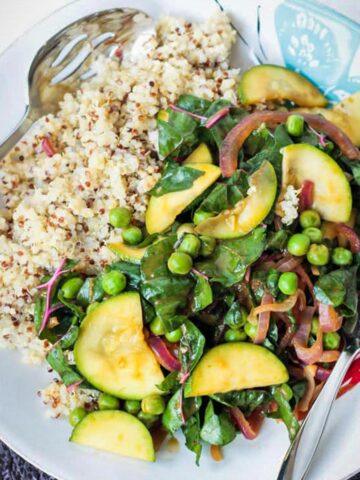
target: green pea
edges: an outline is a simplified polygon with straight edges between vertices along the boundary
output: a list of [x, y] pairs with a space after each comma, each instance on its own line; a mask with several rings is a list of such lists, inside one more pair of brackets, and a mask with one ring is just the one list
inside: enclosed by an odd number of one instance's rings
[[198, 225], [208, 219], [214, 216], [214, 214], [210, 212], [207, 212], [199, 210], [200, 211], [196, 211], [193, 218], [193, 222], [196, 224], [194, 225]]
[[187, 223], [180, 225], [176, 232], [177, 236], [178, 240], [179, 239], [184, 235], [187, 233], [191, 233], [191, 234], [195, 233], [195, 229], [194, 224], [190, 223]]
[[127, 208], [123, 207], [115, 207], [117, 208], [112, 208], [109, 213], [109, 221], [111, 225], [117, 228], [124, 228], [128, 226], [131, 220], [131, 214], [129, 210]]
[[100, 304], [99, 302], [95, 302], [89, 305], [88, 306], [86, 310], [86, 314], [89, 314], [97, 308]]
[[318, 317], [314, 317], [312, 318], [311, 327], [311, 334], [316, 336], [319, 328], [319, 319]]
[[189, 273], [191, 269], [193, 264], [192, 257], [186, 253], [180, 252], [173, 252], [169, 258], [167, 264], [169, 269], [172, 273], [181, 275], [185, 275]]
[[309, 248], [310, 244], [310, 240], [308, 236], [304, 234], [300, 233], [296, 233], [290, 237], [287, 244], [287, 248], [289, 252], [290, 253], [295, 256], [301, 256], [306, 254]]
[[127, 228], [122, 232], [122, 236], [123, 240], [126, 244], [132, 245], [136, 245], [141, 242], [143, 236], [142, 232], [140, 228], [135, 226], [132, 226]]
[[125, 289], [126, 285], [126, 279], [125, 275], [121, 272], [113, 270], [104, 274], [102, 278], [102, 287], [105, 292], [110, 295], [116, 295]]
[[201, 245], [201, 241], [196, 235], [192, 234], [186, 234], [182, 240], [178, 249], [181, 252], [189, 254], [193, 258], [197, 257], [200, 251]]
[[151, 322], [149, 326], [150, 329], [153, 334], [158, 336], [166, 334], [165, 333], [165, 328], [163, 322], [160, 317], [156, 316]]
[[201, 243], [200, 254], [201, 256], [206, 257], [210, 256], [214, 252], [216, 245], [216, 239], [212, 237], [208, 236], [200, 236]]
[[321, 219], [319, 214], [317, 211], [311, 210], [306, 210], [301, 213], [300, 218], [300, 224], [303, 229], [305, 229], [309, 227], [319, 227], [321, 223]]
[[77, 277], [68, 280], [62, 285], [61, 290], [63, 294], [63, 296], [67, 299], [71, 299], [75, 298], [84, 282], [81, 278]]
[[280, 276], [278, 284], [280, 291], [286, 295], [293, 295], [297, 291], [298, 285], [298, 278], [295, 272], [285, 272], [280, 275]]
[[171, 343], [175, 343], [181, 340], [182, 334], [181, 328], [179, 328], [172, 331], [165, 333], [165, 338]]
[[100, 410], [115, 410], [119, 408], [120, 404], [120, 403], [119, 399], [113, 396], [106, 393], [101, 393], [98, 399], [98, 406]]
[[291, 388], [288, 384], [285, 383], [280, 386], [280, 390], [282, 395], [286, 401], [290, 401], [293, 396], [293, 392]]
[[322, 241], [323, 237], [322, 233], [320, 229], [315, 227], [308, 227], [304, 229], [302, 233], [308, 236], [309, 237], [311, 242], [314, 243], [319, 243]]
[[142, 400], [141, 404], [141, 408], [143, 412], [148, 414], [155, 415], [159, 415], [163, 413], [165, 409], [165, 402], [162, 396], [155, 394], [146, 397]]
[[241, 330], [229, 329], [225, 332], [224, 337], [225, 342], [235, 342], [242, 341], [246, 340], [247, 336], [247, 335], [244, 330]]
[[294, 114], [289, 116], [286, 122], [286, 128], [289, 134], [297, 137], [302, 135], [304, 130], [304, 119], [305, 118], [300, 115]]
[[310, 264], [317, 266], [323, 266], [327, 264], [329, 260], [329, 251], [328, 247], [324, 245], [320, 245], [312, 244], [309, 249], [307, 253], [307, 259]]
[[124, 403], [124, 409], [129, 413], [134, 415], [138, 414], [141, 408], [141, 402], [137, 400], [126, 400]]
[[336, 332], [327, 332], [323, 334], [323, 345], [325, 350], [336, 350], [339, 348], [340, 344], [340, 339], [341, 339], [340, 335]]
[[256, 337], [258, 328], [257, 324], [249, 323], [251, 322], [246, 322], [244, 328], [246, 335], [252, 339], [253, 339]]
[[141, 409], [137, 415], [137, 418], [148, 428], [150, 428], [156, 424], [159, 418], [159, 416], [157, 415], [153, 415], [148, 413], [144, 413]]
[[74, 427], [87, 415], [87, 411], [82, 407], [77, 407], [71, 411], [69, 415], [69, 423]]
[[340, 266], [344, 266], [351, 265], [351, 264], [353, 260], [353, 255], [351, 251], [345, 248], [341, 247], [338, 247], [333, 250], [332, 255], [332, 262], [336, 265]]

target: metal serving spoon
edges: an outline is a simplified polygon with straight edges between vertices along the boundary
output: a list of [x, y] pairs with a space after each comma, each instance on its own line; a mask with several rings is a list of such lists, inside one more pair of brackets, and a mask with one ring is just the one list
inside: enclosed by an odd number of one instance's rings
[[277, 480], [304, 480], [306, 477], [322, 437], [331, 409], [344, 377], [354, 359], [359, 355], [360, 349], [356, 344], [355, 349], [351, 352], [344, 350], [341, 354], [329, 378], [325, 384], [319, 396], [311, 408], [300, 429], [296, 437], [287, 452], [283, 461]]
[[66, 92], [74, 92], [79, 88], [80, 82], [90, 78], [97, 73], [92, 67], [94, 59], [99, 52], [111, 57], [121, 59], [126, 55], [135, 55], [144, 49], [145, 42], [155, 33], [154, 23], [148, 15], [138, 10], [121, 8], [106, 10], [81, 18], [63, 29], [52, 37], [40, 48], [30, 66], [27, 79], [28, 87], [28, 99], [25, 113], [21, 121], [0, 146], [0, 158], [4, 157], [28, 130], [41, 116], [55, 112], [58, 108], [58, 103]]

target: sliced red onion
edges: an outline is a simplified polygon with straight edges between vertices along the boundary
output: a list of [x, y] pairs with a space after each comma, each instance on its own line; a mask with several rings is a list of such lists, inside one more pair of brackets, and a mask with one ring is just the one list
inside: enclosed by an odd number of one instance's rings
[[311, 294], [313, 301], [314, 305], [318, 304], [317, 303], [317, 302], [314, 291], [314, 286], [309, 276], [305, 270], [302, 265], [298, 265], [294, 271], [298, 274], [301, 279], [308, 288], [310, 294]]
[[222, 119], [229, 114], [230, 110], [230, 107], [224, 107], [214, 114], [208, 118], [204, 125], [205, 128], [211, 128]]
[[277, 351], [278, 354], [282, 352], [291, 342], [295, 334], [294, 329], [286, 313], [279, 312], [274, 314], [279, 319], [285, 324], [286, 328], [285, 334], [284, 334], [279, 343]]
[[57, 153], [49, 138], [46, 137], [42, 140], [41, 145], [42, 149], [47, 156], [51, 157], [55, 155]]
[[242, 411], [237, 407], [230, 407], [230, 416], [233, 421], [235, 425], [243, 434], [247, 439], [252, 440], [256, 438], [260, 430], [262, 424], [264, 420], [264, 416], [261, 408], [255, 409], [250, 416], [246, 418]]
[[359, 253], [360, 251], [360, 239], [356, 232], [350, 227], [342, 223], [338, 223], [336, 227], [337, 232], [345, 236], [348, 241], [349, 242], [352, 253]]
[[319, 321], [321, 328], [323, 332], [335, 332], [340, 329], [342, 325], [343, 319], [337, 312], [333, 306], [325, 304], [319, 303]]
[[[238, 154], [248, 136], [263, 123], [276, 124], [286, 122], [287, 118], [292, 114], [291, 112], [275, 111], [259, 111], [251, 114], [242, 119], [227, 135], [220, 149], [220, 167], [224, 177], [229, 177], [234, 173], [237, 168], [238, 160]], [[303, 113], [302, 115], [306, 121], [310, 126], [323, 132], [337, 144], [342, 152], [350, 159], [355, 160], [360, 158], [360, 153], [345, 133], [333, 124], [322, 117], [318, 115]]]
[[302, 257], [295, 257], [289, 254], [287, 254], [279, 261], [275, 264], [275, 268], [280, 272], [288, 272], [293, 271], [302, 263], [303, 259]]
[[[269, 329], [270, 319], [271, 314], [270, 310], [266, 310], [259, 314], [257, 332], [253, 343], [259, 344], [263, 343], [267, 335]], [[274, 300], [271, 294], [266, 291], [262, 299], [261, 305], [265, 305], [272, 304]]]
[[319, 361], [323, 353], [323, 334], [321, 328], [318, 329], [316, 341], [311, 347], [307, 347], [308, 339], [310, 334], [311, 326], [311, 321], [313, 317], [315, 311], [315, 307], [306, 307], [302, 314], [301, 323], [295, 335], [292, 343], [293, 343], [296, 353], [296, 354], [300, 361], [307, 365], [313, 364]]
[[313, 182], [309, 180], [305, 180], [302, 185], [302, 187], [299, 196], [299, 211], [301, 212], [305, 210], [311, 209], [312, 205], [313, 205], [314, 191], [314, 184]]
[[156, 356], [159, 363], [166, 369], [170, 371], [178, 371], [181, 369], [181, 365], [178, 359], [173, 356], [168, 349], [164, 341], [159, 337], [154, 335], [150, 335], [147, 341], [150, 347]]
[[198, 120], [202, 121], [206, 121], [208, 120], [207, 117], [196, 114], [192, 112], [186, 110], [174, 104], [170, 104], [169, 107], [172, 110], [177, 112], [182, 113]]
[[326, 381], [329, 377], [331, 373], [331, 370], [323, 368], [324, 367], [318, 366], [317, 369], [316, 373], [315, 378], [320, 381]]
[[257, 321], [257, 316], [266, 311], [273, 312], [286, 312], [292, 308], [293, 308], [297, 301], [298, 297], [298, 290], [297, 293], [286, 298], [283, 302], [275, 303], [263, 304], [252, 309], [249, 314], [248, 319], [249, 322], [255, 324]]
[[74, 384], [71, 384], [66, 387], [68, 392], [71, 392], [76, 390], [76, 388], [84, 382], [83, 378], [82, 380], [77, 380], [79, 381], [72, 383]]
[[317, 365], [307, 365], [304, 369], [304, 376], [307, 381], [307, 387], [304, 396], [300, 400], [298, 406], [298, 410], [301, 412], [305, 412], [309, 410], [312, 401], [314, 396], [315, 390], [315, 376], [317, 369]]
[[340, 355], [340, 351], [336, 350], [327, 350], [329, 351], [324, 351], [319, 360], [320, 363], [332, 363], [337, 361]]

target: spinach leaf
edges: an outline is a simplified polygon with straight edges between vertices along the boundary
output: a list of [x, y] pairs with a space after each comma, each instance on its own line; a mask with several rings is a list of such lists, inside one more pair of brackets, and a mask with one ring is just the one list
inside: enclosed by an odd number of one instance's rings
[[162, 423], [165, 428], [170, 434], [174, 434], [183, 426], [185, 421], [197, 412], [199, 411], [202, 401], [201, 397], [183, 398], [183, 388], [179, 388], [174, 394], [169, 401], [163, 414], [162, 419]]
[[179, 148], [183, 141], [183, 138], [180, 132], [179, 132], [172, 126], [167, 122], [160, 120], [157, 121], [159, 134], [158, 139], [158, 149], [160, 158], [164, 159]]
[[92, 303], [101, 301], [104, 297], [105, 293], [102, 287], [101, 277], [99, 276], [97, 277], [92, 277], [86, 278], [83, 284], [78, 293], [77, 297], [77, 301], [80, 305], [85, 307]]
[[290, 385], [293, 392], [295, 403], [297, 404], [304, 395], [306, 391], [307, 387], [307, 381], [305, 380], [301, 380], [295, 382]]
[[196, 268], [200, 271], [204, 273], [214, 281], [222, 284], [227, 288], [243, 280], [247, 267], [257, 260], [261, 255], [265, 247], [266, 240], [265, 227], [258, 227], [249, 234], [243, 237], [233, 240], [226, 240], [218, 243], [213, 254], [206, 260], [197, 263]]
[[65, 357], [62, 349], [60, 345], [56, 345], [51, 349], [46, 358], [51, 367], [57, 372], [64, 383], [67, 386], [79, 381], [82, 381], [83, 379], [69, 364]]
[[237, 302], [234, 302], [226, 313], [224, 317], [224, 324], [229, 326], [230, 328], [234, 328], [236, 329], [241, 327], [245, 325], [247, 315]]
[[194, 368], [202, 356], [205, 344], [205, 337], [195, 325], [191, 321], [187, 320], [181, 325], [182, 334], [179, 351], [180, 351], [180, 359], [182, 366], [181, 370], [183, 374], [189, 374]]
[[191, 417], [187, 420], [186, 424], [182, 426], [182, 430], [185, 437], [185, 443], [188, 449], [194, 452], [196, 456], [196, 463], [199, 467], [199, 462], [201, 454], [202, 449], [200, 433], [201, 428], [200, 427], [200, 420], [199, 413], [197, 413]]
[[79, 334], [79, 328], [76, 324], [72, 324], [67, 332], [61, 339], [59, 344], [60, 346], [63, 350], [68, 349], [73, 346], [77, 339]]
[[174, 372], [169, 373], [162, 382], [162, 383], [156, 386], [162, 391], [167, 393], [172, 392], [180, 386], [179, 379], [179, 373], [176, 371], [172, 371]]
[[279, 292], [278, 283], [279, 278], [280, 276], [280, 272], [273, 268], [272, 268], [268, 271], [266, 279], [266, 284], [267, 288], [273, 297], [276, 298]]
[[357, 310], [357, 289], [356, 282], [357, 266], [346, 269], [338, 269], [328, 274], [322, 275], [316, 283], [314, 287], [315, 296], [319, 302], [337, 307], [343, 305], [342, 313], [346, 316], [351, 316], [355, 314]]
[[346, 156], [342, 155], [339, 155], [338, 160], [350, 170], [354, 178], [355, 183], [360, 186], [360, 162], [352, 161], [354, 160], [349, 160]]
[[278, 405], [280, 418], [283, 420], [288, 430], [291, 442], [295, 437], [299, 429], [299, 424], [289, 403], [285, 398], [280, 387], [274, 387], [272, 390], [273, 396]]
[[141, 263], [141, 276], [142, 280], [141, 289], [141, 293], [146, 300], [152, 304], [155, 309], [157, 315], [161, 318], [167, 331], [172, 331], [179, 327], [186, 318], [180, 311], [186, 307], [188, 301], [188, 297], [193, 285], [193, 281], [189, 277], [172, 275], [167, 267], [167, 261], [173, 250], [176, 239], [176, 235], [172, 235], [164, 239], [149, 246], [146, 251]]
[[211, 102], [205, 99], [191, 95], [187, 94], [183, 94], [178, 98], [177, 104], [179, 107], [192, 113], [195, 113], [200, 115], [204, 115], [209, 108], [211, 104]]
[[281, 229], [275, 232], [271, 232], [268, 238], [267, 243], [266, 249], [277, 250], [283, 250], [286, 246], [289, 235], [288, 231], [284, 229]]
[[270, 395], [267, 391], [261, 390], [243, 390], [239, 391], [234, 391], [226, 393], [220, 394], [215, 394], [211, 396], [211, 398], [224, 405], [231, 407], [235, 406], [238, 407], [247, 414], [251, 413], [254, 410], [259, 406], [265, 403], [270, 399]]
[[201, 275], [195, 274], [196, 279], [196, 283], [194, 291], [192, 310], [193, 312], [197, 312], [202, 310], [213, 302], [213, 293], [210, 285], [207, 279]]
[[34, 315], [34, 321], [36, 332], [39, 333], [42, 323], [44, 316], [45, 309], [46, 299], [40, 295], [38, 295], [35, 302]]
[[139, 288], [141, 281], [140, 266], [132, 263], [121, 261], [112, 263], [109, 267], [109, 270], [116, 270], [122, 272], [127, 278], [129, 286], [135, 289]]
[[219, 415], [215, 414], [213, 402], [210, 399], [206, 408], [205, 413], [204, 423], [200, 433], [201, 439], [206, 442], [212, 445], [219, 445], [223, 446], [233, 441], [236, 436], [236, 430], [227, 412], [223, 411]]
[[215, 214], [217, 214], [226, 209], [232, 208], [242, 199], [246, 196], [249, 186], [247, 176], [244, 172], [238, 170], [228, 179], [221, 183], [216, 183], [206, 198], [201, 203], [198, 210]]
[[168, 193], [182, 191], [191, 188], [195, 180], [204, 174], [204, 172], [188, 166], [180, 166], [177, 162], [169, 160], [166, 164], [162, 176], [153, 188], [149, 192], [152, 196], [159, 197]]
[[143, 318], [144, 322], [146, 325], [148, 324], [155, 318], [156, 314], [154, 307], [146, 300], [142, 297], [139, 298], [141, 298], [141, 302], [143, 314]]
[[80, 306], [65, 298], [61, 289], [59, 289], [57, 295], [59, 301], [65, 306], [80, 320], [81, 320], [85, 317], [85, 313], [81, 306]]

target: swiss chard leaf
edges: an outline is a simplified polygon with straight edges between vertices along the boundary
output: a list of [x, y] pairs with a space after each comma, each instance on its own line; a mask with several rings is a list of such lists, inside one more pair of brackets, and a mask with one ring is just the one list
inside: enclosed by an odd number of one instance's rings
[[264, 227], [258, 227], [249, 234], [241, 238], [233, 240], [226, 240], [218, 243], [213, 254], [207, 259], [198, 263], [195, 268], [204, 273], [214, 281], [222, 284], [227, 288], [243, 280], [247, 267], [257, 260], [264, 251], [266, 240], [266, 231]]
[[58, 300], [72, 312], [80, 321], [84, 318], [85, 314], [85, 313], [82, 307], [74, 303], [73, 303], [64, 297], [63, 292], [60, 288], [57, 294]]
[[163, 414], [162, 419], [162, 423], [166, 430], [172, 435], [176, 433], [183, 425], [186, 420], [199, 411], [202, 401], [201, 397], [187, 398], [183, 398], [183, 388], [179, 388], [170, 399]]
[[286, 246], [289, 235], [288, 231], [284, 229], [281, 229], [275, 232], [271, 232], [268, 238], [267, 243], [266, 249], [277, 250], [283, 250]]
[[236, 430], [227, 412], [223, 411], [218, 416], [215, 412], [213, 403], [210, 399], [205, 411], [204, 423], [200, 433], [201, 439], [211, 445], [218, 445], [223, 446], [233, 441], [236, 436]]
[[73, 346], [77, 339], [79, 334], [79, 328], [76, 324], [72, 324], [67, 332], [61, 339], [59, 343], [60, 347], [64, 350], [68, 349]]
[[179, 148], [183, 141], [183, 135], [167, 122], [158, 119], [158, 130], [159, 134], [158, 141], [158, 149], [160, 157], [164, 159]]
[[162, 383], [156, 386], [162, 391], [168, 393], [178, 389], [180, 385], [179, 378], [179, 373], [176, 371], [172, 371], [174, 372], [169, 373], [162, 382]]
[[77, 297], [77, 301], [80, 305], [85, 307], [95, 302], [99, 302], [104, 298], [105, 293], [102, 287], [101, 277], [99, 276], [97, 277], [92, 277], [86, 278], [83, 284], [78, 293]]
[[270, 395], [267, 391], [261, 390], [242, 390], [240, 391], [234, 391], [226, 393], [220, 394], [215, 394], [211, 396], [214, 400], [220, 403], [227, 406], [231, 407], [235, 406], [238, 407], [247, 414], [251, 413], [254, 410], [259, 406], [265, 403], [270, 399]]
[[291, 442], [295, 437], [299, 429], [299, 423], [295, 416], [290, 404], [285, 398], [280, 387], [274, 387], [272, 390], [273, 396], [278, 405], [278, 411], [280, 416], [284, 422], [288, 430]]
[[357, 311], [357, 287], [356, 282], [357, 266], [346, 269], [339, 269], [325, 275], [322, 275], [316, 283], [314, 289], [316, 297], [319, 302], [337, 307], [342, 306], [342, 312], [344, 316], [353, 316]]
[[118, 261], [111, 264], [108, 270], [116, 270], [122, 272], [127, 277], [128, 285], [134, 289], [138, 289], [140, 285], [141, 281], [141, 277], [140, 266], [132, 263], [122, 261]]
[[186, 424], [182, 426], [182, 430], [185, 437], [185, 443], [188, 449], [194, 452], [196, 456], [196, 463], [199, 467], [199, 462], [201, 454], [202, 449], [200, 433], [201, 429], [200, 424], [200, 418], [199, 413], [197, 413], [191, 417], [187, 420]]
[[230, 328], [234, 328], [236, 329], [241, 327], [245, 325], [246, 319], [246, 315], [244, 315], [244, 311], [241, 308], [237, 302], [233, 302], [229, 309], [226, 313], [224, 317], [224, 324], [229, 326]]
[[194, 291], [193, 300], [192, 311], [197, 312], [201, 311], [213, 302], [213, 294], [212, 289], [207, 279], [201, 275], [195, 274], [196, 279], [196, 283]]
[[176, 235], [172, 235], [162, 240], [149, 246], [146, 251], [141, 263], [141, 275], [142, 279], [141, 292], [144, 298], [154, 306], [157, 315], [161, 318], [165, 327], [168, 331], [174, 330], [180, 326], [186, 318], [181, 312], [187, 305], [189, 294], [193, 286], [193, 281], [189, 277], [172, 275], [167, 268], [167, 261], [173, 250], [176, 239]]
[[204, 115], [206, 111], [210, 108], [211, 102], [205, 99], [191, 95], [183, 94], [178, 98], [177, 105], [181, 108], [192, 113], [195, 113], [200, 115]]
[[79, 381], [82, 381], [83, 379], [69, 364], [65, 357], [62, 349], [60, 345], [56, 345], [51, 349], [46, 358], [51, 367], [57, 372], [64, 383], [67, 386]]
[[180, 342], [180, 359], [182, 366], [181, 371], [185, 374], [189, 374], [194, 368], [202, 356], [205, 344], [205, 337], [195, 325], [191, 321], [187, 320], [181, 325], [182, 335]]
[[152, 196], [159, 197], [168, 193], [182, 191], [191, 188], [195, 180], [205, 173], [201, 171], [187, 166], [180, 166], [177, 162], [169, 160], [166, 164], [165, 168], [161, 177], [154, 187], [149, 192]]

